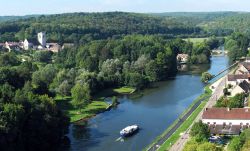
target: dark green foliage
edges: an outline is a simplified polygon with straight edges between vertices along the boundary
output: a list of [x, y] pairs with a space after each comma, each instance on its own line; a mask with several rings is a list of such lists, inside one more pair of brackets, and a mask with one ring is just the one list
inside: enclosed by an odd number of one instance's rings
[[0, 67], [9, 66], [15, 66], [20, 64], [20, 62], [14, 53], [5, 53], [2, 55], [0, 55]]
[[198, 27], [194, 27], [188, 24], [185, 24], [170, 17], [165, 19], [165, 18], [154, 17], [147, 15], [131, 13], [113, 12], [107, 13], [75, 13], [56, 15], [41, 16], [36, 18], [23, 19], [15, 21], [0, 23], [0, 42], [11, 41], [15, 41], [22, 40], [25, 38], [35, 42], [36, 37], [36, 33], [43, 31], [47, 31], [47, 36], [49, 41], [62, 43], [67, 42], [84, 44], [93, 40], [101, 39], [114, 38], [129, 34], [163, 34], [169, 37], [172, 37], [176, 35], [184, 35], [195, 34], [200, 33], [201, 29]]
[[229, 49], [229, 56], [231, 60], [235, 61], [235, 60], [240, 58], [246, 56], [248, 52], [248, 48], [250, 40], [249, 35], [241, 33], [233, 33], [230, 37], [226, 39], [225, 46], [228, 51]]
[[236, 108], [240, 108], [244, 107], [244, 101], [246, 96], [244, 95], [246, 94], [241, 93], [243, 94], [236, 94], [234, 97], [230, 98], [222, 97], [218, 100], [217, 101], [215, 107], [223, 107]]
[[35, 52], [34, 56], [34, 60], [39, 62], [43, 62], [47, 63], [51, 62], [51, 58], [53, 53], [50, 51], [38, 51], [36, 52]]
[[[23, 90], [15, 94], [18, 95], [14, 99], [11, 95], [7, 104], [0, 99], [0, 137], [1, 143], [0, 150], [13, 150], [27, 151], [36, 150], [40, 151], [45, 150], [56, 150], [60, 143], [62, 138], [67, 131], [68, 123], [68, 118], [66, 118], [56, 106], [54, 101], [50, 98], [46, 96], [40, 96], [34, 95], [29, 91], [29, 95], [25, 95]], [[14, 93], [13, 89], [11, 92]]]
[[207, 125], [202, 123], [202, 121], [200, 121], [196, 123], [195, 122], [191, 129], [190, 134], [192, 136], [196, 138], [194, 139], [198, 142], [202, 142], [208, 140], [209, 134], [210, 136], [209, 130]]

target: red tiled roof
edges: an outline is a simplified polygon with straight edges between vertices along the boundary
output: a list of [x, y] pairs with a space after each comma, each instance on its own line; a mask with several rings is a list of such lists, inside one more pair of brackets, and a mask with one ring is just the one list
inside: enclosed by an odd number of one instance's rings
[[240, 108], [235, 108], [231, 109], [225, 108], [208, 108], [204, 110], [202, 117], [202, 119], [230, 119], [234, 120], [235, 118], [235, 120], [239, 119], [250, 120], [250, 109]]

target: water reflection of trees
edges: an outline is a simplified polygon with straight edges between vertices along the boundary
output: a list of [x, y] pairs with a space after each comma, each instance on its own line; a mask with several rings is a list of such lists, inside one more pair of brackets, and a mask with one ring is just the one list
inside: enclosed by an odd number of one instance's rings
[[210, 69], [211, 68], [211, 64], [206, 64], [192, 65], [188, 65], [184, 64], [186, 65], [179, 65], [178, 68], [179, 72], [180, 70], [180, 74], [191, 74], [200, 75], [201, 73], [206, 71]]
[[72, 134], [74, 138], [78, 140], [81, 139], [89, 139], [91, 135], [90, 132], [90, 130], [88, 128], [88, 122], [86, 121], [84, 121], [75, 125], [73, 125], [72, 130]]

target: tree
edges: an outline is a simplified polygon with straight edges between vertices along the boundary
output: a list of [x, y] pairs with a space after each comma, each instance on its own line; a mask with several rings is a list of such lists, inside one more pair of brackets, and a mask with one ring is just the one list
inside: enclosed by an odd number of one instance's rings
[[195, 137], [195, 138], [197, 142], [201, 142], [208, 139], [209, 135], [210, 135], [209, 130], [207, 125], [202, 123], [202, 121], [200, 121], [196, 123], [195, 122], [191, 129], [190, 134], [191, 136]]
[[241, 148], [243, 145], [243, 143], [239, 136], [237, 136], [233, 138], [230, 142], [228, 146], [228, 150], [231, 151], [237, 151], [241, 150]]
[[15, 66], [20, 64], [21, 63], [18, 59], [14, 53], [10, 52], [6, 53], [5, 53], [1, 55], [0, 56], [0, 67], [9, 66]]
[[198, 144], [197, 151], [223, 151], [221, 150], [223, 149], [216, 147], [216, 145], [208, 142], [204, 142], [206, 143], [203, 143], [199, 145]]
[[53, 52], [49, 51], [36, 51], [34, 55], [34, 59], [35, 61], [48, 63], [51, 62]]
[[66, 96], [70, 95], [71, 88], [72, 88], [68, 81], [66, 80], [62, 82], [56, 90], [58, 93], [64, 96]]
[[132, 87], [136, 87], [136, 88], [140, 89], [144, 86], [146, 82], [141, 74], [137, 73], [129, 73], [128, 76], [128, 80], [129, 78], [127, 85]]
[[192, 139], [186, 143], [183, 149], [183, 151], [196, 151], [198, 146], [200, 145], [193, 139]]
[[201, 77], [201, 81], [206, 83], [210, 80], [211, 80], [213, 76], [209, 73], [207, 72], [203, 72]]
[[90, 98], [91, 98], [90, 96], [89, 85], [84, 83], [84, 84], [78, 82], [71, 90], [72, 98], [73, 98], [72, 103], [75, 107], [79, 108], [79, 109], [83, 107], [83, 105], [88, 104], [86, 103], [90, 102]]
[[0, 104], [1, 102], [4, 103], [11, 102], [13, 97], [14, 97], [15, 93], [14, 92], [14, 88], [10, 85], [7, 83], [6, 83], [0, 86]]
[[145, 69], [145, 73], [150, 82], [154, 82], [159, 80], [159, 75], [158, 75], [159, 73], [157, 65], [155, 61], [154, 60], [150, 60], [146, 65]]

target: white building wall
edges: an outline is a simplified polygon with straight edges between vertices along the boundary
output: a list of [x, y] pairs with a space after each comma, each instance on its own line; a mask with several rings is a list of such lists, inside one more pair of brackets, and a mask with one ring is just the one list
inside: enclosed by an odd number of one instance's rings
[[231, 96], [235, 96], [237, 94], [244, 93], [245, 92], [241, 87], [237, 85], [236, 87], [232, 89], [231, 94]]
[[46, 36], [45, 32], [41, 32], [39, 33], [38, 34], [38, 42], [39, 42], [41, 46], [45, 47], [46, 45]]

